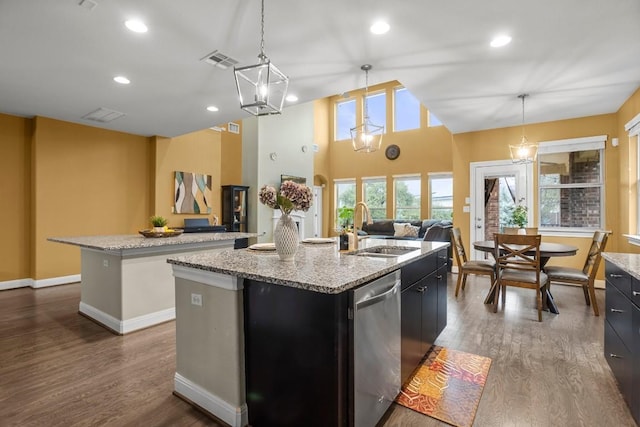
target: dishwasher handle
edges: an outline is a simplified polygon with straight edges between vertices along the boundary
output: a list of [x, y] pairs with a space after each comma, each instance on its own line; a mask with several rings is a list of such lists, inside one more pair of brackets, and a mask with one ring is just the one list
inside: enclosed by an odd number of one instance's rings
[[361, 309], [385, 300], [392, 298], [393, 296], [398, 290], [400, 282], [398, 280], [392, 288], [385, 292], [371, 297], [367, 299], [360, 301], [355, 304], [356, 310]]

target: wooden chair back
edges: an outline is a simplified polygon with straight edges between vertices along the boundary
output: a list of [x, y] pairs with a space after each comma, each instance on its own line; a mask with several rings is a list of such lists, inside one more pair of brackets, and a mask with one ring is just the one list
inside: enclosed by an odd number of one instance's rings
[[460, 266], [464, 265], [467, 261], [467, 257], [465, 249], [463, 244], [460, 229], [461, 228], [455, 227], [451, 229], [451, 239], [454, 253], [456, 260], [457, 265]]
[[[501, 234], [496, 234], [494, 238], [495, 240], [495, 258], [499, 269], [509, 268], [515, 270], [535, 272], [539, 280], [540, 272], [540, 251], [541, 235], [535, 235]], [[533, 255], [530, 254], [534, 251]]]
[[583, 273], [589, 276], [590, 280], [594, 279], [598, 269], [601, 259], [602, 252], [605, 250], [606, 245], [610, 232], [598, 230], [594, 232], [591, 245], [587, 255], [583, 269]]

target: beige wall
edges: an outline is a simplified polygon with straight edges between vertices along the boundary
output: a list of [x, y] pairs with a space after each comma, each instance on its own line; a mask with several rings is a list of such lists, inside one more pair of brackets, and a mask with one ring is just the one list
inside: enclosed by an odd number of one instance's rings
[[[207, 217], [211, 223], [214, 214], [221, 218], [221, 132], [207, 129], [172, 138], [155, 137], [155, 201], [153, 214], [163, 216], [168, 219], [168, 226], [179, 227], [184, 226], [184, 218], [202, 218]], [[175, 188], [174, 185], [175, 171], [193, 172], [212, 176], [212, 198], [211, 202], [212, 214], [173, 214]], [[145, 226], [150, 226], [147, 219]]]

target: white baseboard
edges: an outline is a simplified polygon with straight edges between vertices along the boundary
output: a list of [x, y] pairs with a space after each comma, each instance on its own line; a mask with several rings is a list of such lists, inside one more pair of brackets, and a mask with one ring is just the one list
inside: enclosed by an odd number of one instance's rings
[[80, 273], [75, 275], [70, 275], [44, 279], [33, 280], [31, 287], [34, 288], [40, 288], [44, 287], [60, 285], [65, 284], [76, 283], [81, 281], [81, 277]]
[[248, 410], [245, 402], [240, 407], [236, 407], [218, 397], [176, 372], [174, 378], [174, 389], [177, 394], [184, 397], [205, 410], [209, 412], [233, 427], [245, 427], [248, 423]]
[[28, 278], [30, 279], [20, 279], [0, 282], [0, 290], [5, 290], [19, 288], [32, 286], [32, 279]]
[[126, 334], [137, 330], [142, 329], [175, 319], [175, 308], [171, 308], [125, 320], [120, 320], [92, 306], [81, 301], [79, 305], [79, 311], [86, 316], [94, 320], [115, 332], [119, 334]]
[[23, 287], [40, 288], [65, 284], [76, 283], [81, 281], [81, 274], [73, 275], [42, 279], [35, 280], [31, 278], [20, 279], [0, 282], [0, 290], [14, 289]]

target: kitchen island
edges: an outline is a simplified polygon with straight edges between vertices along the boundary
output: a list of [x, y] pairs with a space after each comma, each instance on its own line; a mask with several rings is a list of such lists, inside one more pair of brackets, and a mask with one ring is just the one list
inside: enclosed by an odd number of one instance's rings
[[173, 237], [159, 238], [146, 238], [141, 235], [125, 235], [58, 237], [48, 238], [49, 241], [79, 246], [81, 250], [81, 301], [79, 307], [80, 313], [119, 334], [124, 334], [174, 319], [175, 311], [174, 282], [171, 269], [165, 260], [170, 256], [189, 253], [202, 253], [210, 251], [233, 249], [235, 240], [258, 236], [251, 233], [190, 233]]
[[401, 279], [401, 337], [402, 366], [382, 368], [402, 370], [402, 381], [416, 367], [432, 342], [446, 324], [447, 243], [366, 239], [361, 242], [361, 250], [374, 247], [409, 248], [410, 252], [397, 256], [359, 256], [338, 251], [337, 244], [302, 244], [293, 263], [281, 262], [275, 253], [253, 251], [249, 249], [174, 257], [167, 259], [173, 265], [176, 287], [176, 359], [175, 393], [233, 426], [256, 425], [330, 425], [341, 426], [354, 425], [353, 357], [354, 353], [352, 291], [399, 270]]

